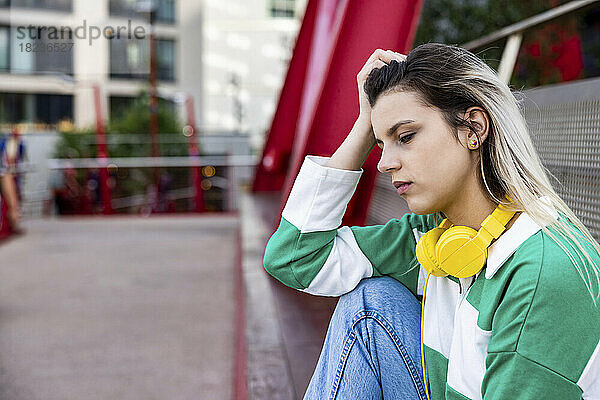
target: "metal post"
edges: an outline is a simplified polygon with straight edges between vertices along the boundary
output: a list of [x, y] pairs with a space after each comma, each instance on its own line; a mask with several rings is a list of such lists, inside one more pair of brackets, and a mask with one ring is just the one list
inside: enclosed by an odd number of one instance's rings
[[113, 214], [110, 186], [108, 183], [109, 176], [107, 166], [107, 160], [108, 154], [106, 146], [106, 138], [104, 125], [104, 121], [102, 115], [100, 87], [98, 83], [92, 84], [94, 95], [94, 99], [96, 118], [96, 136], [98, 152], [98, 158], [101, 162], [100, 175], [101, 195], [103, 208], [103, 214]]
[[[151, 157], [160, 157], [159, 142], [158, 97], [157, 84], [157, 46], [154, 23], [155, 15], [155, 9], [153, 4], [150, 13], [150, 33], [149, 37], [150, 43], [150, 62], [149, 85], [149, 128], [151, 140]], [[158, 196], [160, 181], [160, 170], [157, 166], [154, 171], [157, 196]]]
[[519, 32], [511, 35], [508, 39], [502, 55], [502, 56], [498, 71], [498, 74], [502, 81], [509, 84], [517, 58], [521, 44], [522, 38], [522, 33]]
[[[187, 123], [189, 131], [188, 137], [189, 139], [189, 155], [191, 159], [197, 158], [199, 155], [198, 140], [196, 132], [195, 114], [193, 97], [189, 94], [186, 95], [186, 105]], [[202, 186], [202, 177], [200, 165], [191, 166], [192, 176], [192, 180], [195, 191], [195, 212], [204, 212], [205, 210]]]
[[231, 153], [227, 151], [226, 160], [227, 160], [226, 165], [227, 192], [226, 198], [227, 202], [227, 211], [235, 211], [235, 200], [234, 196], [235, 186], [234, 178], [235, 176], [233, 171], [234, 167]]

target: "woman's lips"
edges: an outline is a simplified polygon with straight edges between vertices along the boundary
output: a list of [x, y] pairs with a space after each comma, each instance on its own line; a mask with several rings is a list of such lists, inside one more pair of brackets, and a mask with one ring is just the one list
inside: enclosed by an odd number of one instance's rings
[[406, 192], [412, 184], [412, 182], [410, 183], [404, 183], [400, 185], [399, 186], [397, 189], [397, 193], [400, 195]]

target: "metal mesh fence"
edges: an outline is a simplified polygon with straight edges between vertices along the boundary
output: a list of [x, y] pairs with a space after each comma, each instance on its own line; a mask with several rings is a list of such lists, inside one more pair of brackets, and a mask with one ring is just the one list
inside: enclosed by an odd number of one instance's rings
[[551, 179], [553, 185], [558, 194], [589, 229], [596, 239], [600, 241], [600, 100], [588, 100], [569, 103], [532, 106], [524, 108], [525, 115], [530, 126], [530, 131], [536, 147], [544, 164], [556, 179]]

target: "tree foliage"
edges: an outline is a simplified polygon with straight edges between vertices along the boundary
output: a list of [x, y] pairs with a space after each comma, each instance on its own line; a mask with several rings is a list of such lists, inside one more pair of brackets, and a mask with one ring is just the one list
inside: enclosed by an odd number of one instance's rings
[[[586, 40], [586, 32], [598, 32], [585, 21], [592, 15], [583, 16], [588, 12], [585, 8], [577, 12], [567, 14], [525, 31], [511, 82], [514, 87], [522, 88], [539, 86], [597, 75], [600, 70], [600, 60], [593, 40]], [[415, 40], [415, 46], [429, 42], [437, 42], [455, 45], [461, 45], [568, 2], [570, 0], [532, 0], [528, 1], [468, 0], [425, 0], [419, 26]], [[497, 70], [507, 38], [503, 38], [473, 51], [491, 67]]]
[[[147, 92], [142, 92], [133, 102], [129, 108], [125, 110], [116, 118], [111, 118], [106, 127], [107, 141], [108, 145], [107, 149], [110, 157], [146, 157], [151, 155], [149, 127], [150, 126], [149, 97]], [[160, 144], [160, 154], [166, 156], [186, 156], [188, 147], [187, 139], [182, 133], [182, 126], [177, 117], [176, 113], [171, 104], [159, 98], [158, 118], [160, 135], [163, 143]], [[86, 128], [60, 132], [60, 138], [55, 150], [55, 158], [92, 158], [97, 157], [96, 126]]]
[[[107, 125], [106, 130], [107, 151], [110, 158], [131, 157], [151, 157], [149, 96], [147, 92], [142, 92], [127, 109], [119, 113], [118, 117], [110, 120]], [[166, 101], [159, 99], [158, 117], [160, 137], [160, 156], [188, 156], [188, 138], [183, 135], [183, 128], [177, 117], [175, 109]], [[98, 153], [96, 126], [87, 128], [75, 130], [59, 131], [60, 137], [55, 148], [54, 156], [61, 159], [96, 158]], [[146, 193], [151, 185], [155, 184], [154, 168], [118, 168], [114, 174], [113, 198], [116, 198]], [[161, 172], [161, 180], [167, 176], [176, 183], [187, 186], [189, 182], [189, 168], [163, 168]], [[77, 170], [76, 174], [78, 181], [84, 185], [91, 171], [83, 170]]]
[[527, 1], [509, 0], [425, 0], [419, 25], [415, 40], [415, 45], [430, 42], [435, 42], [458, 45], [465, 43], [537, 14], [565, 3], [571, 0], [531, 0]]

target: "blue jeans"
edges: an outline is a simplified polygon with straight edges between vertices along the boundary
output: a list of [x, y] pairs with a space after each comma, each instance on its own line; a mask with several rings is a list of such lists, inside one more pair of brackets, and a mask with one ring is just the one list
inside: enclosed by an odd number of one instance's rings
[[401, 283], [390, 277], [377, 277], [362, 280], [355, 289], [341, 297], [331, 319], [322, 351], [315, 370], [304, 397], [305, 400], [338, 399], [413, 399], [426, 400], [422, 368], [420, 346], [420, 329], [421, 305], [411, 292]]

